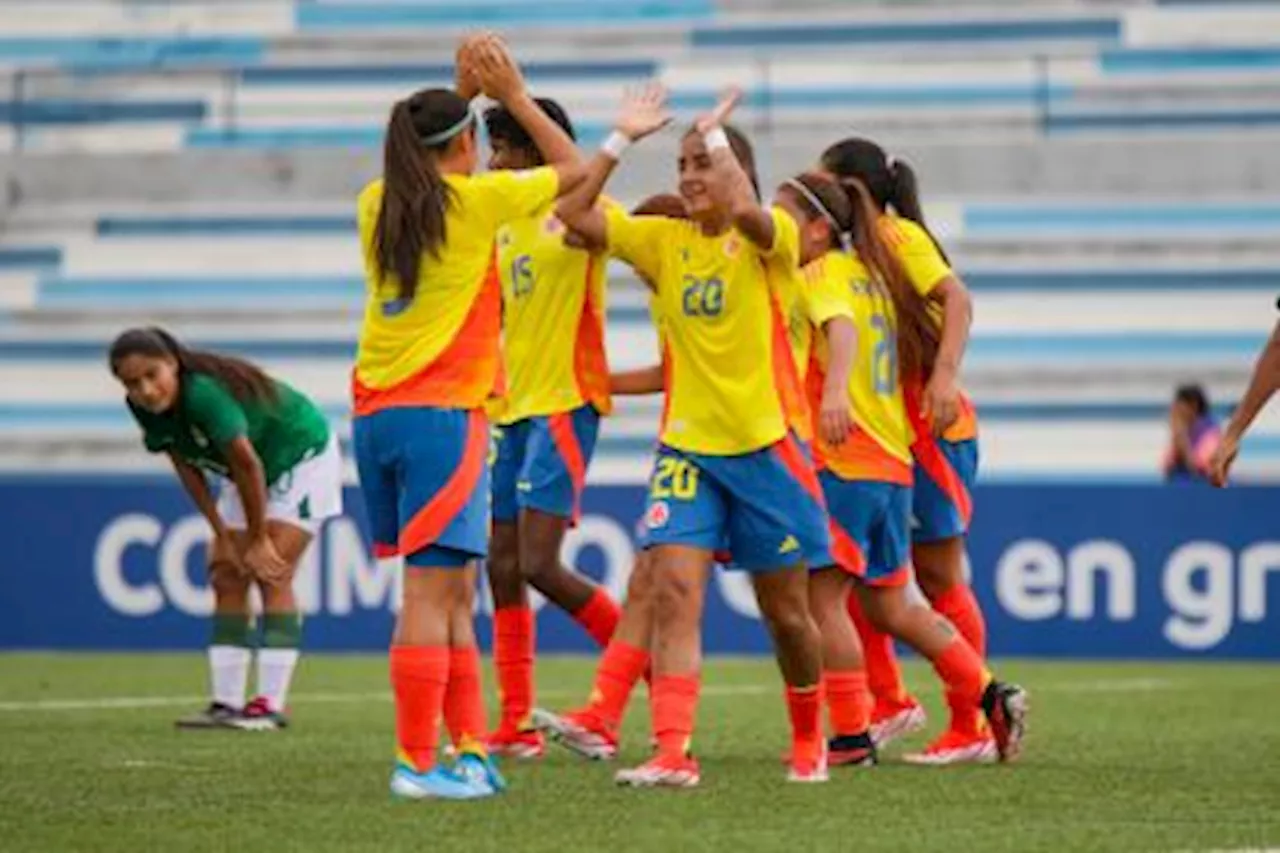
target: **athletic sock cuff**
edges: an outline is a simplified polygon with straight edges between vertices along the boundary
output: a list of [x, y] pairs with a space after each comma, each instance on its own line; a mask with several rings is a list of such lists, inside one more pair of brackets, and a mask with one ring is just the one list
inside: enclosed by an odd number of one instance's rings
[[214, 614], [212, 621], [211, 646], [235, 646], [247, 648], [252, 648], [251, 627], [251, 620], [249, 616], [238, 614]]
[[300, 646], [302, 631], [302, 622], [301, 615], [295, 611], [286, 613], [268, 613], [263, 616], [262, 648], [296, 648]]

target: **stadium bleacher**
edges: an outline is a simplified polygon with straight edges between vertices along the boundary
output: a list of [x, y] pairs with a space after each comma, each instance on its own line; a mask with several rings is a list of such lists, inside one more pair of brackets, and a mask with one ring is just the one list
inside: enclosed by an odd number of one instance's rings
[[[921, 168], [930, 216], [977, 296], [977, 316], [966, 376], [984, 414], [984, 466], [992, 478], [1155, 478], [1171, 387], [1198, 378], [1226, 406], [1239, 394], [1252, 355], [1269, 328], [1280, 277], [1280, 172], [1273, 157], [1280, 138], [1280, 12], [1260, 4], [1214, 4], [1212, 29], [1196, 5], [1123, 0], [1025, 3], [803, 2], [777, 13], [769, 3], [607, 0], [330, 2], [312, 0], [146, 3], [76, 0], [74, 15], [33, 15], [36, 2], [0, 5], [0, 63], [12, 93], [0, 102], [0, 155], [8, 187], [0, 217], [0, 465], [120, 468], [141, 464], [136, 437], [103, 364], [103, 345], [122, 326], [159, 320], [200, 342], [250, 354], [316, 395], [345, 434], [346, 385], [361, 288], [350, 193], [374, 169], [387, 104], [410, 88], [448, 81], [454, 41], [467, 28], [493, 27], [511, 34], [538, 92], [564, 100], [588, 145], [606, 130], [621, 87], [655, 73], [671, 84], [677, 114], [692, 117], [730, 80], [748, 87], [742, 120], [758, 140], [772, 178], [812, 161], [821, 143], [856, 129], [885, 138]], [[605, 429], [597, 478], [635, 479], [652, 440], [656, 403], [627, 406]], [[610, 352], [618, 366], [643, 364], [655, 355], [638, 285], [620, 268], [610, 313]], [[630, 163], [618, 188], [625, 201], [670, 182], [669, 142]], [[1280, 419], [1272, 419], [1244, 449], [1245, 472], [1280, 474]], [[263, 175], [288, 175], [287, 199]]]

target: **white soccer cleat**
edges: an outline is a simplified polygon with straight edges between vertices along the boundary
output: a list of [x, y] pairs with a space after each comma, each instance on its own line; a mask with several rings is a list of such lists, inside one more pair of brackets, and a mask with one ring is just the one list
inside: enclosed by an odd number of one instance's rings
[[696, 787], [700, 782], [700, 769], [696, 760], [690, 756], [679, 757], [657, 756], [635, 768], [620, 770], [615, 776], [615, 781], [619, 786], [634, 787], [660, 787], [689, 788]]
[[927, 724], [927, 716], [923, 707], [917, 703], [912, 702], [893, 713], [873, 722], [870, 728], [871, 736], [877, 748], [883, 748], [895, 740], [910, 735], [923, 729]]
[[589, 716], [572, 712], [562, 715], [543, 709], [534, 709], [531, 716], [534, 727], [544, 735], [577, 755], [592, 760], [611, 760], [616, 757], [618, 749], [617, 737]]
[[909, 764], [932, 766], [941, 766], [957, 764], [988, 764], [997, 762], [999, 757], [995, 738], [988, 733], [968, 734], [952, 731], [948, 731], [920, 752], [904, 754], [903, 760]]

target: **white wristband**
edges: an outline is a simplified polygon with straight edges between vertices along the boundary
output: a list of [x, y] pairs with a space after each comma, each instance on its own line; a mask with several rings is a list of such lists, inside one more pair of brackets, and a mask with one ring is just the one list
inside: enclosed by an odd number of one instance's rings
[[610, 134], [602, 144], [600, 150], [607, 155], [616, 161], [620, 161], [624, 152], [632, 145], [632, 140], [620, 131], [614, 130]]
[[730, 148], [730, 143], [726, 133], [722, 127], [717, 126], [704, 134], [703, 138], [708, 151], [712, 151]]

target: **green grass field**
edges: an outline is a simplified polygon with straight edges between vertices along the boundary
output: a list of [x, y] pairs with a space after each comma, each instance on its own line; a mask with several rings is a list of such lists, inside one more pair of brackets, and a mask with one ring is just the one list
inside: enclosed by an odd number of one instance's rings
[[[557, 751], [536, 764], [505, 765], [512, 787], [506, 796], [480, 803], [392, 803], [386, 789], [392, 746], [392, 714], [382, 657], [316, 656], [305, 659], [293, 694], [294, 728], [284, 733], [176, 732], [170, 720], [197, 705], [204, 686], [199, 656], [0, 655], [0, 848], [7, 850], [223, 850], [251, 846], [263, 850], [499, 850], [504, 851], [707, 850], [1194, 850], [1280, 846], [1280, 668], [1242, 665], [1070, 664], [1006, 661], [999, 670], [1033, 692], [1031, 734], [1024, 759], [1017, 766], [929, 769], [888, 762], [877, 769], [838, 772], [827, 786], [787, 786], [777, 758], [786, 742], [783, 706], [770, 661], [719, 659], [708, 664], [696, 746], [703, 763], [703, 787], [692, 791], [616, 790], [610, 765], [589, 764]], [[540, 662], [541, 700], [553, 708], [577, 703], [590, 685], [591, 661], [567, 658]], [[629, 723], [626, 760], [639, 759], [646, 747], [643, 701]], [[909, 673], [938, 724], [938, 694], [927, 671], [913, 665]]]

